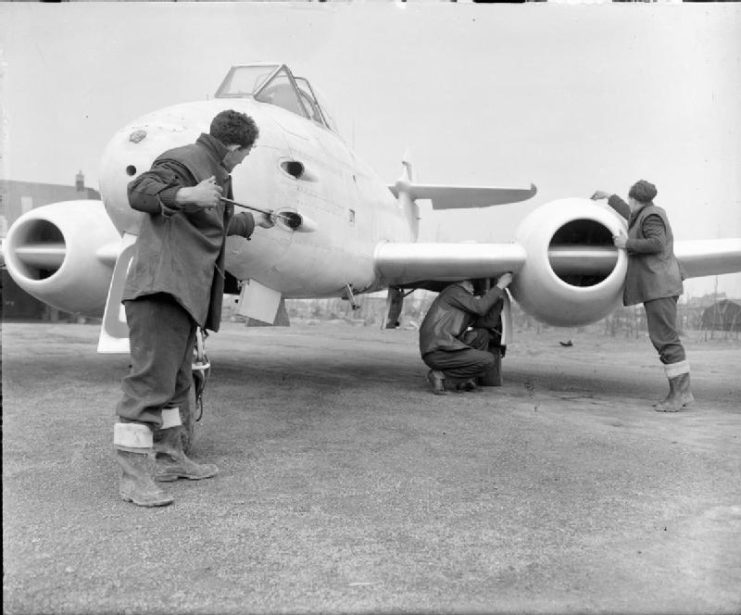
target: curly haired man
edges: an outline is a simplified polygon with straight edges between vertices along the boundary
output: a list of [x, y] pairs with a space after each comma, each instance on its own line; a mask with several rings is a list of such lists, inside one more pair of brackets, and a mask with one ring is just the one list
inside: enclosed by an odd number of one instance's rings
[[[114, 450], [121, 472], [119, 492], [123, 499], [140, 506], [150, 507], [170, 504], [173, 500], [155, 481], [172, 481], [182, 478], [194, 480], [210, 478], [219, 471], [213, 464], [199, 464], [188, 458], [183, 449], [180, 406], [186, 402], [191, 384], [191, 366], [197, 326], [215, 331], [219, 328], [224, 282], [225, 241], [227, 235], [240, 235], [249, 239], [257, 223], [251, 213], [234, 215], [234, 206], [221, 202], [220, 197], [232, 198], [230, 172], [246, 158], [260, 133], [252, 117], [229, 109], [214, 116], [208, 134], [202, 133], [194, 143], [166, 151], [157, 158], [150, 169], [128, 185], [129, 204], [133, 209], [144, 212], [122, 298], [130, 331], [131, 370], [122, 383], [123, 395], [116, 409], [118, 420], [114, 427]], [[265, 216], [257, 224], [268, 229], [273, 223]]]

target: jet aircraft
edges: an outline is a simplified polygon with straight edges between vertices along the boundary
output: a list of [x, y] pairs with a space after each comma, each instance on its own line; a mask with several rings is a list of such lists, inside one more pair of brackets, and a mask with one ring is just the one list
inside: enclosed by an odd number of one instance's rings
[[[283, 63], [232, 66], [213, 99], [170, 106], [132, 121], [114, 135], [103, 152], [100, 175], [101, 200], [59, 202], [31, 210], [19, 218], [9, 230], [3, 249], [8, 272], [24, 290], [59, 310], [104, 317], [98, 349], [102, 352], [128, 351], [126, 322], [120, 304], [123, 283], [142, 214], [128, 207], [126, 186], [164, 150], [193, 142], [217, 112], [231, 108], [254, 117], [261, 135], [249, 157], [233, 171], [233, 186], [236, 202], [272, 212], [276, 223], [271, 229], [257, 229], [251, 241], [232, 236], [227, 239], [228, 292], [239, 294], [239, 313], [273, 324], [283, 299], [341, 296], [353, 302], [355, 295], [390, 288], [397, 299], [405, 289], [424, 288], [436, 290], [453, 281], [464, 279], [490, 280], [507, 271], [515, 273], [510, 293], [526, 312], [548, 325], [573, 326], [592, 323], [610, 314], [620, 303], [628, 256], [613, 246], [612, 237], [627, 228], [624, 220], [605, 204], [582, 198], [564, 198], [540, 206], [523, 220], [512, 243], [418, 243], [419, 200], [429, 199], [434, 209], [479, 208], [527, 200], [537, 192], [534, 185], [513, 188], [421, 184], [414, 181], [409, 160], [404, 160], [402, 175], [392, 186], [384, 182], [341, 140], [326, 106], [306, 78], [296, 76]], [[675, 251], [689, 278], [741, 271], [741, 238], [725, 239], [675, 242]], [[503, 309], [501, 348], [505, 348], [513, 330], [508, 301]]]

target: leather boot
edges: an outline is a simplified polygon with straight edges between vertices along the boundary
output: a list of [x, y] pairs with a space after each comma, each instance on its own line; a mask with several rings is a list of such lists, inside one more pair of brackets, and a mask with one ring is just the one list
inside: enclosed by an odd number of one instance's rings
[[153, 480], [154, 466], [154, 457], [152, 443], [152, 432], [147, 425], [136, 423], [116, 423], [114, 427], [114, 447], [116, 460], [121, 468], [121, 476], [119, 482], [119, 494], [124, 501], [131, 502], [139, 506], [148, 507], [166, 506], [173, 502], [173, 498], [163, 491]]
[[669, 393], [665, 399], [655, 405], [656, 412], [677, 412], [683, 407], [693, 402], [694, 397], [690, 390], [690, 384], [689, 365], [686, 360], [677, 363], [667, 364], [664, 366], [670, 387]]
[[444, 377], [443, 373], [437, 370], [428, 370], [427, 378], [430, 383], [432, 387], [433, 393], [437, 395], [443, 395], [447, 394], [444, 385]]
[[212, 464], [198, 464], [186, 456], [183, 446], [182, 430], [184, 429], [179, 422], [179, 409], [168, 409], [178, 413], [177, 424], [172, 426], [166, 414], [169, 410], [163, 410], [163, 428], [158, 430], [154, 445], [156, 460], [155, 480], [163, 482], [170, 482], [182, 478], [193, 480], [199, 480], [214, 477], [218, 472], [218, 467]]
[[677, 385], [679, 389], [681, 396], [681, 400], [684, 407], [691, 404], [695, 401], [694, 396], [690, 389], [690, 375], [689, 371], [679, 376]]
[[679, 377], [669, 378], [670, 391], [666, 398], [662, 401], [657, 403], [654, 407], [657, 412], [677, 412], [682, 408], [681, 395], [678, 388], [678, 381]]
[[483, 392], [476, 383], [476, 379], [469, 379], [457, 385], [457, 388], [462, 391], [469, 392], [479, 393]]

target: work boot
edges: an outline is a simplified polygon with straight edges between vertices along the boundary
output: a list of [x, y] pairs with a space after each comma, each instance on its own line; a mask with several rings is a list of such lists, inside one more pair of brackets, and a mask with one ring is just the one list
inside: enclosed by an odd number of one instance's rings
[[156, 463], [155, 477], [157, 481], [170, 482], [182, 478], [193, 480], [199, 480], [214, 477], [218, 472], [218, 467], [212, 464], [199, 464], [187, 457], [184, 450], [182, 433], [183, 427], [180, 422], [179, 408], [163, 409], [162, 414], [163, 423], [162, 427], [157, 433], [154, 444]]
[[689, 371], [678, 377], [678, 381], [677, 385], [679, 389], [681, 396], [683, 407], [685, 407], [695, 402], [695, 400], [690, 388], [690, 375]]
[[481, 393], [483, 392], [481, 388], [477, 385], [475, 377], [471, 379], [467, 380], [458, 385], [459, 389], [466, 392]]
[[114, 447], [116, 459], [121, 469], [121, 476], [119, 482], [119, 494], [124, 501], [131, 502], [139, 506], [148, 507], [166, 506], [173, 502], [173, 498], [163, 491], [153, 480], [154, 464], [154, 458], [152, 432], [147, 425], [136, 423], [116, 423], [114, 427]]
[[430, 383], [432, 387], [433, 393], [437, 395], [443, 395], [447, 394], [444, 385], [444, 381], [445, 379], [443, 373], [437, 370], [428, 370], [427, 378]]
[[689, 365], [686, 360], [677, 363], [667, 364], [664, 366], [666, 375], [668, 379], [670, 387], [669, 393], [665, 399], [654, 406], [657, 412], [677, 412], [683, 407], [694, 402], [694, 397], [690, 389], [690, 380]]

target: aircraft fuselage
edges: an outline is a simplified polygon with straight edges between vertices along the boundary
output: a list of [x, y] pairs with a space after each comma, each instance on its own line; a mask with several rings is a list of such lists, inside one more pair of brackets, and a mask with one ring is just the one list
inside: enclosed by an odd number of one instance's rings
[[415, 241], [414, 232], [401, 205], [370, 168], [361, 162], [337, 135], [324, 127], [276, 106], [249, 99], [216, 99], [173, 106], [152, 113], [132, 122], [116, 133], [107, 146], [101, 165], [100, 186], [107, 212], [120, 232], [137, 234], [141, 215], [129, 207], [125, 186], [137, 175], [149, 169], [154, 159], [167, 149], [194, 142], [201, 132], [207, 132], [211, 119], [221, 110], [232, 109], [249, 114], [259, 126], [260, 136], [250, 155], [232, 172], [234, 199], [245, 204], [276, 211], [295, 211], [310, 219], [317, 228], [312, 232], [295, 232], [280, 222], [270, 229], [257, 228], [250, 241], [230, 236], [227, 241], [227, 270], [238, 279], [254, 279], [289, 298], [336, 296], [349, 284], [355, 293], [371, 291], [383, 287], [377, 279], [373, 256], [378, 242]]

